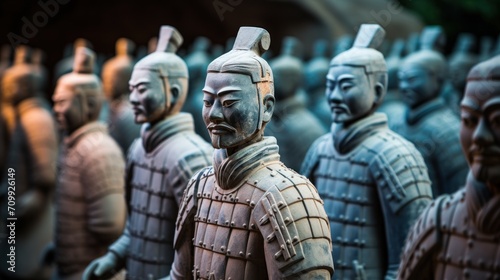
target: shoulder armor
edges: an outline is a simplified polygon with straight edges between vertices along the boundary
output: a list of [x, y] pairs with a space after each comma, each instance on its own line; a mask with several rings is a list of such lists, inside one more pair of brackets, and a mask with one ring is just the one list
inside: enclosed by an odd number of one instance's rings
[[319, 155], [324, 148], [324, 146], [328, 144], [328, 139], [332, 139], [331, 138], [330, 134], [326, 134], [314, 141], [308, 150], [305, 156], [300, 169], [300, 173], [306, 177], [311, 178], [318, 162]]
[[429, 267], [435, 261], [434, 257], [441, 249], [443, 245], [443, 231], [449, 228], [450, 218], [453, 214], [457, 203], [456, 197], [463, 196], [463, 190], [453, 195], [444, 195], [439, 197], [424, 210], [415, 224], [409, 233], [407, 241], [402, 254], [398, 278], [403, 280], [410, 279], [420, 279], [422, 275], [420, 272], [425, 272]]
[[[313, 185], [304, 177], [289, 169], [277, 171], [267, 167], [271, 171], [270, 176], [277, 179], [258, 202], [254, 210], [253, 215], [262, 234], [267, 244], [268, 251], [272, 256], [278, 269], [284, 274], [295, 273], [301, 270], [306, 270], [315, 267], [331, 267], [331, 253], [330, 230], [327, 216], [324, 210], [323, 204]], [[313, 259], [307, 256], [313, 248], [318, 257]], [[305, 259], [304, 265], [291, 267], [289, 266]]]
[[389, 133], [388, 139], [393, 138], [381, 148], [370, 165], [371, 173], [378, 187], [381, 198], [387, 201], [391, 210], [395, 213], [408, 204], [416, 199], [421, 198], [432, 199], [432, 194], [431, 183], [427, 172], [427, 168], [421, 155], [413, 144], [405, 140], [400, 136], [394, 133]]
[[201, 170], [192, 177], [189, 182], [184, 192], [181, 205], [178, 214], [176, 224], [175, 234], [174, 239], [174, 247], [177, 248], [181, 245], [182, 237], [187, 227], [194, 226], [190, 223], [194, 221], [194, 217], [196, 213], [198, 205], [197, 204], [197, 196], [198, 188], [201, 182], [202, 181], [206, 181], [208, 176], [213, 175], [213, 167], [208, 167]]

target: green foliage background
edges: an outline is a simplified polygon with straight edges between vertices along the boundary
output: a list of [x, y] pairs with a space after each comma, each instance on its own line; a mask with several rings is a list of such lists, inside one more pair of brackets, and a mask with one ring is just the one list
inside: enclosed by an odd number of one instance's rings
[[456, 37], [459, 32], [469, 32], [479, 36], [491, 36], [496, 39], [500, 32], [500, 0], [400, 0], [401, 4], [420, 15], [426, 24], [432, 25], [437, 24], [443, 26], [448, 36], [452, 38]]

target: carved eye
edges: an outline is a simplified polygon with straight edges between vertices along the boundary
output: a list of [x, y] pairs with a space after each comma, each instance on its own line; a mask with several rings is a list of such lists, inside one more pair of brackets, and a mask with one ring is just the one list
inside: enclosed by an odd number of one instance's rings
[[345, 92], [351, 89], [354, 86], [350, 83], [345, 83], [341, 85], [341, 89], [344, 93]]
[[205, 108], [206, 107], [211, 107], [212, 106], [212, 102], [207, 100], [203, 100]]
[[472, 128], [476, 126], [478, 121], [478, 119], [476, 117], [468, 115], [462, 115], [461, 118], [463, 126], [467, 127], [468, 128]]
[[223, 106], [224, 107], [229, 107], [233, 105], [239, 101], [237, 100], [225, 100], [225, 102], [224, 100], [222, 104]]

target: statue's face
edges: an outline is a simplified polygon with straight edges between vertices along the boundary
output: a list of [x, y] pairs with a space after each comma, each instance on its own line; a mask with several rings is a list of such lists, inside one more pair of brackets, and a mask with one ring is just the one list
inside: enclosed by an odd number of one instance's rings
[[403, 100], [409, 107], [414, 108], [436, 97], [439, 92], [438, 83], [437, 78], [421, 67], [414, 64], [403, 64], [398, 72], [399, 88], [403, 98]]
[[326, 92], [326, 97], [332, 113], [332, 121], [335, 123], [344, 123], [348, 125], [368, 115], [373, 112], [374, 105], [376, 97], [375, 85], [365, 73], [363, 68], [347, 66], [342, 65], [331, 67], [327, 75]]
[[470, 81], [467, 85], [464, 97], [461, 104], [461, 121], [460, 137], [462, 148], [474, 176], [477, 180], [487, 183], [491, 185], [500, 186], [500, 82], [484, 81]]
[[203, 89], [204, 97], [203, 118], [209, 132], [213, 147], [220, 149], [235, 148], [249, 141], [257, 132], [260, 112], [259, 109], [259, 99], [256, 84], [252, 83], [251, 77], [247, 75], [232, 73], [208, 73], [206, 79], [205, 86]]
[[54, 114], [60, 130], [65, 131], [69, 135], [77, 129], [87, 123], [87, 119], [82, 109], [82, 100], [74, 91], [72, 87], [63, 83], [59, 83], [56, 88], [52, 99], [54, 104], [53, 106]]
[[163, 82], [158, 73], [146, 69], [142, 69], [134, 69], [129, 84], [130, 93], [129, 97], [135, 116], [135, 123], [155, 123], [163, 119], [168, 112], [169, 106], [166, 102], [166, 89], [168, 92], [168, 84], [166, 85], [167, 89], [164, 88]]

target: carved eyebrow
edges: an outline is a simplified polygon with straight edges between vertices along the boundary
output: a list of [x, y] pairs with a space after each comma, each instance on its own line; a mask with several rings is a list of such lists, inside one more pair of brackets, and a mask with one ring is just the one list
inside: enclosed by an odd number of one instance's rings
[[493, 109], [496, 108], [500, 107], [500, 97], [496, 97], [492, 98], [483, 104], [482, 108], [484, 111], [488, 111]]
[[143, 84], [149, 84], [151, 83], [147, 80], [140, 80], [134, 84], [131, 80], [131, 82], [129, 82], [129, 86], [136, 87]]
[[468, 98], [464, 98], [461, 103], [461, 108], [467, 109], [479, 112], [481, 108], [479, 106], [476, 102]]
[[205, 93], [213, 95], [218, 94], [216, 95], [221, 96], [233, 92], [241, 90], [241, 88], [237, 86], [229, 86], [221, 88], [216, 94], [215, 91], [215, 90], [207, 86], [205, 87], [204, 87], [202, 91]]

